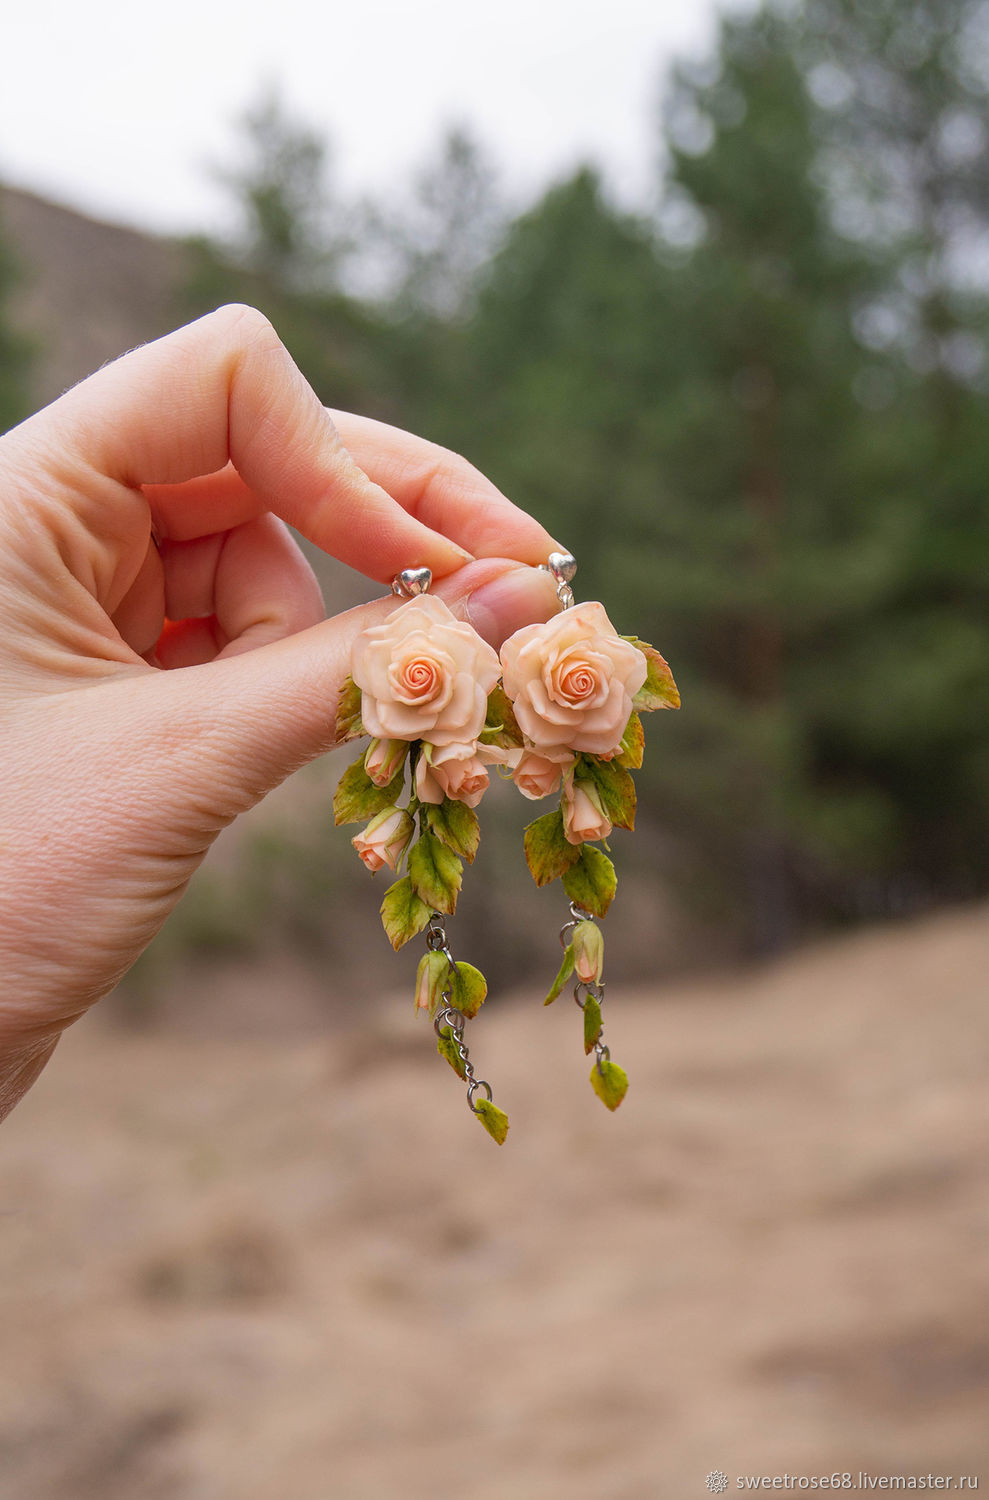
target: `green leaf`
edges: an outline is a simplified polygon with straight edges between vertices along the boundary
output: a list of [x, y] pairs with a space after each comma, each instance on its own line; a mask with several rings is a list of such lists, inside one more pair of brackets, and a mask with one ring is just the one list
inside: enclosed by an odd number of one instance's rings
[[619, 765], [632, 769], [639, 769], [643, 762], [645, 736], [641, 720], [637, 713], [633, 713], [630, 717], [621, 741], [621, 748], [616, 760]]
[[643, 686], [632, 700], [635, 710], [648, 712], [660, 709], [675, 709], [680, 707], [680, 696], [668, 664], [661, 654], [653, 647], [633, 637], [630, 642], [638, 648], [647, 659], [647, 675]]
[[428, 924], [431, 908], [422, 901], [414, 891], [411, 881], [407, 875], [389, 887], [385, 894], [380, 910], [384, 930], [396, 951], [406, 942], [425, 928]]
[[509, 1122], [507, 1114], [487, 1098], [475, 1101], [474, 1112], [481, 1123], [498, 1145], [503, 1144], [506, 1138], [509, 1127]]
[[590, 1082], [595, 1092], [609, 1110], [615, 1111], [624, 1099], [628, 1086], [628, 1079], [624, 1070], [608, 1060], [602, 1060], [599, 1065], [597, 1059], [591, 1069]]
[[479, 737], [481, 743], [508, 748], [516, 748], [524, 745], [523, 736], [516, 719], [511, 701], [506, 695], [502, 686], [498, 683], [489, 695], [485, 725]]
[[636, 801], [635, 785], [629, 771], [615, 761], [604, 761], [588, 755], [579, 755], [575, 769], [575, 779], [589, 781], [597, 788], [602, 810], [613, 825], [630, 830], [634, 828]]
[[404, 779], [404, 768], [387, 787], [377, 787], [367, 774], [363, 754], [344, 771], [334, 794], [333, 805], [336, 825], [353, 822], [364, 821], [396, 803], [403, 791]]
[[487, 983], [483, 974], [472, 965], [458, 960], [450, 977], [451, 1004], [462, 1012], [465, 1017], [471, 1019], [476, 1016], [487, 994]]
[[593, 915], [603, 918], [606, 914], [617, 888], [617, 878], [613, 864], [607, 856], [589, 845], [580, 846], [579, 860], [563, 875], [563, 885], [568, 898]]
[[453, 914], [462, 882], [462, 865], [460, 859], [433, 834], [426, 832], [410, 849], [408, 859], [409, 874], [415, 892], [429, 907], [445, 914]]
[[441, 804], [425, 804], [424, 809], [429, 830], [449, 849], [469, 862], [473, 862], [480, 840], [479, 821], [476, 812], [465, 804], [445, 797]]
[[562, 991], [574, 969], [574, 954], [572, 944], [566, 946], [560, 968], [549, 993], [544, 1001], [544, 1005], [552, 1004]]
[[466, 1073], [464, 1063], [460, 1056], [456, 1041], [449, 1026], [441, 1027], [437, 1042], [437, 1051], [450, 1065], [462, 1080], [466, 1080]]
[[345, 679], [339, 694], [335, 722], [335, 733], [338, 742], [342, 743], [354, 738], [361, 737], [366, 733], [361, 718], [362, 694], [354, 682], [352, 676], [348, 675]]
[[565, 872], [579, 860], [581, 846], [570, 844], [565, 837], [562, 812], [558, 809], [537, 819], [526, 827], [524, 835], [524, 847], [526, 860], [537, 886], [544, 886]]
[[600, 1002], [588, 993], [583, 1005], [584, 1046], [585, 1054], [589, 1054], [593, 1049], [601, 1034], [602, 1028], [602, 1016]]

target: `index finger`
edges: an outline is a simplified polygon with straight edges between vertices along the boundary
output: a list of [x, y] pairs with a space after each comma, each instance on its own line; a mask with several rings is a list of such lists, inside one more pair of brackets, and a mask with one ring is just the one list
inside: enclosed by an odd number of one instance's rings
[[343, 442], [358, 464], [406, 509], [432, 529], [459, 543], [477, 557], [508, 557], [533, 565], [544, 563], [551, 552], [565, 550], [536, 520], [509, 500], [490, 480], [459, 454], [380, 421], [347, 412], [333, 411], [332, 416]]
[[[221, 470], [229, 461], [257, 500], [326, 551], [384, 583], [406, 566], [428, 566], [438, 578], [462, 566], [471, 554], [405, 510], [363, 471], [346, 449], [332, 421], [266, 319], [253, 308], [230, 305], [133, 352], [82, 382], [22, 428], [26, 435], [40, 423], [54, 428], [69, 462], [79, 461], [134, 491], [144, 484], [176, 484]], [[106, 487], [79, 484], [76, 500], [88, 508], [114, 502]]]

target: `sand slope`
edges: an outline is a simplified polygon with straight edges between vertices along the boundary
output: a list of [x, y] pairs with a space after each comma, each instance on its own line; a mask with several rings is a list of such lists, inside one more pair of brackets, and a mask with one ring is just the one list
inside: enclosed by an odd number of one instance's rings
[[68, 1036], [38, 1088], [0, 1131], [0, 1494], [8, 1500], [381, 1500], [469, 1495], [478, 1500], [619, 1500], [704, 1495], [707, 1471], [771, 1474], [979, 1474], [989, 1488], [989, 910], [977, 909], [831, 944], [745, 976], [609, 997], [607, 1039], [633, 1077], [627, 1103], [611, 1118], [590, 1094], [571, 1001], [543, 1011], [536, 995], [488, 1009], [470, 1032], [476, 1060], [513, 1119], [509, 1142], [499, 1151], [467, 1113], [460, 1088], [401, 998], [326, 1041], [232, 1041], [120, 1035], [94, 1016]]

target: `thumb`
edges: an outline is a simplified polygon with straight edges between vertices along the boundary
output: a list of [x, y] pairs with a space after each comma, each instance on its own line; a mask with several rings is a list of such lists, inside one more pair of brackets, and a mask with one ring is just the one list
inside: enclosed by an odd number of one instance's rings
[[[297, 768], [333, 746], [338, 695], [350, 667], [351, 647], [361, 632], [399, 606], [389, 596], [253, 650], [198, 666], [120, 670], [80, 690], [32, 699], [5, 729], [14, 777], [6, 810], [5, 848], [17, 868], [17, 887], [0, 930], [0, 958], [18, 1005], [0, 1009], [0, 1062], [6, 1038], [44, 1043], [116, 984], [161, 927], [218, 832]], [[436, 591], [457, 614], [472, 622], [493, 646], [521, 624], [550, 617], [558, 606], [550, 575], [505, 559], [484, 558], [445, 578]]]
[[[85, 688], [32, 700], [6, 729], [11, 766], [24, 768], [9, 789], [4, 844], [17, 869], [15, 898], [8, 902], [0, 935], [0, 957], [18, 1004], [0, 1011], [0, 1060], [5, 1037], [43, 1044], [118, 980], [164, 923], [218, 832], [297, 768], [333, 746], [338, 693], [350, 669], [351, 648], [361, 631], [398, 607], [391, 596], [240, 655], [186, 668], [123, 670]], [[484, 558], [445, 578], [436, 590], [456, 614], [472, 622], [493, 646], [521, 625], [550, 617], [558, 607], [550, 575], [504, 560]]]
[[[355, 608], [309, 629], [229, 658], [129, 681], [129, 693], [140, 687], [148, 695], [150, 742], [145, 767], [161, 800], [163, 776], [170, 791], [159, 805], [169, 804], [172, 817], [203, 816], [205, 833], [211, 834], [259, 799], [293, 771], [334, 746], [337, 696], [350, 669], [351, 650], [360, 633], [399, 606], [391, 596]], [[509, 634], [527, 624], [550, 618], [559, 607], [552, 577], [540, 570], [503, 559], [485, 559], [471, 563], [440, 582], [434, 592], [496, 649]]]

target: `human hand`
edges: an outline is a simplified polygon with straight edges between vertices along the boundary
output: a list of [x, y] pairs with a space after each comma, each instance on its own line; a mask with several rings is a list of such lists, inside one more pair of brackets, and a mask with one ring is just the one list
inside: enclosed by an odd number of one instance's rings
[[0, 1118], [39, 1074], [63, 1029], [114, 985], [162, 925], [218, 832], [295, 769], [331, 747], [337, 697], [355, 635], [396, 606], [391, 596], [326, 621], [317, 581], [284, 524], [288, 521], [318, 546], [385, 585], [405, 566], [429, 566], [443, 598], [495, 646], [521, 625], [548, 618], [557, 608], [553, 581], [532, 568], [559, 545], [460, 457], [368, 418], [326, 413], [261, 313], [229, 306], [115, 362], [0, 439], [0, 752], [4, 803], [0, 818]]

